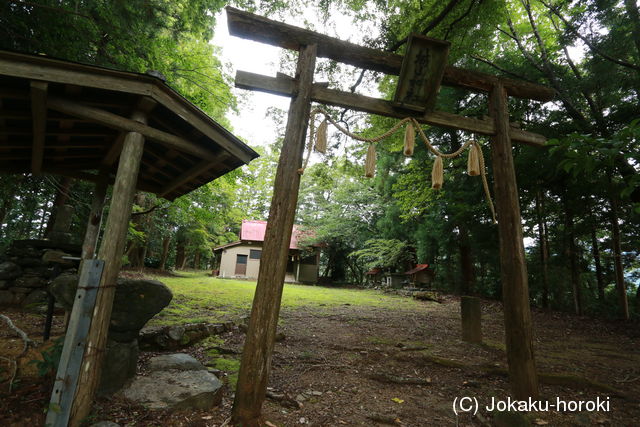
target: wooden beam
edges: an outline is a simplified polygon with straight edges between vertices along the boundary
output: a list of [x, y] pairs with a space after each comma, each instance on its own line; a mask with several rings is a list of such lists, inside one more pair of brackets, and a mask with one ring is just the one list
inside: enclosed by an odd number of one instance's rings
[[[102, 163], [104, 167], [109, 167], [113, 165], [119, 157], [122, 149], [123, 143], [127, 132], [121, 131], [118, 135], [114, 140], [107, 154], [104, 158]], [[137, 105], [136, 109], [144, 113], [148, 114], [157, 106], [157, 102], [151, 98], [145, 96], [140, 98]]]
[[126, 132], [120, 132], [113, 142], [109, 149], [108, 153], [104, 157], [102, 163], [105, 167], [109, 167], [113, 165], [116, 161], [120, 155], [125, 137], [126, 137]]
[[196, 145], [185, 139], [118, 115], [112, 113], [107, 111], [91, 107], [72, 101], [56, 97], [49, 97], [47, 104], [49, 108], [66, 114], [91, 120], [111, 128], [129, 132], [136, 132], [150, 139], [177, 150], [202, 158], [210, 160], [215, 160], [218, 156], [211, 151]]
[[[36, 56], [0, 51], [0, 74], [22, 78], [35, 79], [44, 79], [50, 82], [60, 83], [107, 90], [111, 92], [117, 92], [151, 97], [160, 103], [170, 111], [197, 129], [218, 145], [246, 163], [257, 157], [257, 153], [199, 109], [157, 78], [146, 75], [124, 72]], [[29, 95], [10, 88], [1, 88], [2, 95], [23, 98]]]
[[[85, 154], [68, 154], [64, 153], [52, 154], [46, 156], [48, 161], [52, 161], [71, 159], [98, 159], [103, 158], [99, 151], [92, 151]], [[2, 156], [2, 160], [25, 160], [29, 161], [33, 158], [31, 154], [16, 155], [12, 155], [10, 153]], [[38, 173], [42, 172], [42, 166]]]
[[[220, 171], [222, 167], [207, 160], [203, 160], [179, 177], [175, 179], [161, 191], [160, 197], [164, 197], [188, 182], [206, 172], [211, 170]], [[223, 162], [230, 156], [225, 153], [223, 158], [219, 159], [219, 162]]]
[[160, 102], [178, 116], [186, 118], [190, 124], [226, 151], [238, 158], [246, 164], [258, 157], [258, 154], [223, 127], [218, 124], [212, 119], [203, 113], [198, 114], [194, 114], [192, 110], [198, 108], [191, 105], [187, 108], [184, 102], [179, 102], [165, 90], [155, 87], [153, 90], [153, 97]]
[[[374, 70], [388, 74], [399, 75], [403, 56], [358, 45], [298, 27], [286, 24], [230, 7], [226, 8], [229, 33], [232, 35], [289, 49], [298, 50], [301, 46], [313, 43], [318, 44], [318, 56], [327, 58], [361, 68]], [[472, 91], [489, 92], [497, 82], [501, 82], [511, 96], [542, 101], [551, 101], [555, 96], [555, 91], [545, 86], [512, 79], [508, 79], [474, 71], [466, 70], [451, 66], [445, 68], [442, 84], [447, 86], [462, 87]]]
[[[46, 135], [60, 137], [74, 137], [97, 138], [103, 138], [112, 137], [116, 133], [110, 133], [95, 131], [72, 129], [67, 130], [61, 129], [63, 130], [56, 130], [54, 131], [50, 130], [46, 132]], [[3, 131], [0, 131], [0, 134], [6, 135], [25, 136], [33, 134], [33, 130], [20, 129], [16, 129], [7, 129]]]
[[84, 259], [90, 259], [94, 257], [100, 229], [102, 222], [102, 214], [109, 180], [106, 176], [98, 177], [100, 181], [95, 183], [90, 211], [84, 238], [83, 240], [81, 257]]
[[[38, 56], [2, 51], [0, 55], [0, 74], [16, 77], [82, 86], [141, 95], [150, 95], [151, 87], [157, 79], [153, 77], [92, 66]], [[18, 91], [6, 92], [13, 97], [20, 96]]]
[[[91, 143], [85, 142], [77, 143], [65, 142], [61, 142], [57, 144], [47, 144], [46, 149], [49, 150], [58, 150], [79, 149], [83, 148], [98, 149], [102, 149], [104, 145], [100, 142], [95, 142]], [[27, 143], [22, 144], [8, 143], [0, 143], [0, 149], [30, 149], [31, 145]], [[2, 132], [0, 132], [0, 139], [2, 139]]]
[[31, 101], [32, 123], [33, 140], [32, 145], [31, 170], [33, 174], [41, 174], [44, 152], [44, 148], [46, 132], [47, 112], [46, 103], [48, 83], [40, 81], [31, 81]]
[[[162, 168], [157, 167], [154, 161], [150, 159], [146, 159], [147, 156], [145, 155], [142, 160], [142, 164], [146, 167], [145, 174], [160, 175], [163, 180], [160, 180], [153, 178], [152, 179], [157, 182], [163, 184], [162, 187], [165, 187], [167, 181], [172, 181], [176, 177], [164, 171]], [[211, 162], [204, 160], [210, 164]]]
[[[63, 169], [53, 167], [51, 168], [46, 168], [44, 172], [50, 173], [62, 176], [67, 176], [94, 183], [100, 183], [104, 176], [86, 172]], [[158, 186], [153, 186], [147, 183], [142, 183], [139, 179], [136, 188], [141, 191], [145, 191], [154, 194], [158, 194], [162, 189]], [[112, 185], [115, 181], [114, 177], [108, 177], [108, 183]]]
[[[365, 96], [327, 88], [320, 84], [312, 84], [312, 100], [324, 104], [332, 105], [400, 119], [408, 116], [407, 112], [395, 109], [390, 101]], [[450, 113], [436, 111], [414, 117], [420, 122], [432, 125], [460, 129], [484, 135], [493, 135], [495, 131], [495, 126], [492, 120], [470, 118]], [[237, 70], [236, 79], [236, 86], [243, 89], [256, 90], [278, 95], [291, 96], [294, 92], [295, 80], [282, 76], [276, 78]], [[515, 141], [535, 146], [543, 146], [547, 140], [544, 136], [512, 127], [509, 130], [511, 138]]]
[[[108, 329], [111, 315], [118, 273], [121, 266], [127, 232], [144, 144], [144, 135], [137, 132], [129, 132], [125, 138], [122, 154], [119, 163], [103, 240], [97, 258], [104, 260], [105, 265], [98, 292], [93, 316], [86, 343], [86, 349], [82, 362], [81, 372], [71, 414], [70, 426], [79, 426], [91, 409], [95, 393], [100, 381], [102, 364], [105, 353]], [[145, 113], [135, 112], [132, 121], [146, 122]]]
[[520, 401], [529, 398], [538, 399], [538, 381], [534, 356], [532, 323], [529, 299], [528, 279], [523, 240], [523, 235], [518, 193], [511, 143], [509, 136], [508, 122], [507, 91], [498, 84], [490, 94], [489, 103], [490, 114], [495, 120], [496, 134], [491, 140], [491, 150], [494, 179], [494, 189], [498, 222], [502, 290], [507, 358], [510, 382], [514, 397]]
[[256, 289], [243, 352], [232, 413], [232, 423], [246, 427], [258, 427], [264, 425], [261, 413], [261, 408], [265, 397], [275, 339], [288, 256], [290, 241], [297, 203], [300, 180], [298, 170], [302, 164], [306, 133], [310, 110], [311, 93], [316, 59], [316, 45], [310, 45], [300, 49], [297, 65], [297, 86], [296, 96], [292, 97], [289, 110], [286, 131], [275, 177], [274, 188], [266, 230]]

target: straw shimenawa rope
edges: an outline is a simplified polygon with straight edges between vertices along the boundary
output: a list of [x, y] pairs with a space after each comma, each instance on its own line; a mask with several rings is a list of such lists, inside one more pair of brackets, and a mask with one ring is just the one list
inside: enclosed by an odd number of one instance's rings
[[316, 114], [322, 114], [325, 118], [319, 128], [315, 146], [317, 151], [324, 153], [326, 149], [327, 129], [327, 120], [342, 133], [356, 140], [370, 143], [365, 164], [365, 176], [373, 177], [376, 156], [375, 143], [390, 136], [406, 123], [404, 153], [408, 156], [413, 155], [415, 132], [416, 130], [430, 152], [436, 156], [432, 173], [432, 188], [441, 189], [443, 181], [443, 158], [451, 159], [459, 156], [469, 147], [468, 168], [468, 174], [472, 176], [480, 175], [486, 199], [490, 209], [494, 223], [498, 223], [487, 180], [484, 157], [480, 144], [474, 140], [469, 140], [453, 153], [443, 153], [431, 144], [417, 120], [411, 116], [401, 120], [390, 129], [377, 137], [369, 138], [360, 136], [350, 131], [339, 124], [322, 108], [316, 108], [310, 112], [310, 131], [306, 157], [303, 167], [298, 170], [302, 175], [308, 164], [311, 152], [314, 147], [315, 121]]

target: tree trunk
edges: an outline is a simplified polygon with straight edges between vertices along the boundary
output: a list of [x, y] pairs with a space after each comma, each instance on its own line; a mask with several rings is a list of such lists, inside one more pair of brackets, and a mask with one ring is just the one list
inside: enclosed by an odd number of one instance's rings
[[45, 226], [45, 219], [48, 208], [49, 200], [47, 199], [42, 204], [40, 222], [37, 238], [40, 239], [44, 238]]
[[461, 280], [460, 295], [472, 295], [474, 291], [475, 279], [475, 274], [471, 249], [469, 242], [468, 230], [464, 226], [459, 226], [460, 235], [459, 242], [461, 273]]
[[491, 149], [494, 178], [494, 187], [499, 236], [501, 279], [502, 285], [506, 348], [511, 388], [516, 399], [537, 398], [539, 394], [533, 344], [533, 331], [529, 301], [529, 291], [518, 193], [509, 128], [509, 117], [506, 91], [501, 83], [497, 83], [490, 92], [489, 101], [489, 111], [494, 120], [496, 134], [491, 137]]
[[[137, 269], [142, 269], [144, 266], [144, 256], [145, 258], [147, 239], [146, 232], [148, 220], [146, 219], [146, 215], [134, 215], [131, 221], [133, 224], [136, 231], [144, 234], [143, 241], [137, 240], [131, 241], [130, 246], [127, 251], [127, 254], [131, 267]], [[134, 197], [134, 204], [143, 210], [146, 208], [147, 200], [145, 193], [138, 191]]]
[[62, 206], [66, 204], [69, 198], [69, 192], [71, 187], [74, 180], [68, 177], [63, 177], [59, 187], [56, 187], [56, 191], [55, 198], [52, 208], [51, 213], [49, 217], [44, 235], [47, 237], [52, 230], [56, 220], [57, 212], [60, 206]]
[[264, 424], [261, 413], [271, 367], [271, 359], [274, 345], [287, 262], [290, 241], [297, 203], [300, 180], [299, 169], [302, 165], [306, 130], [310, 111], [311, 91], [315, 66], [317, 45], [301, 46], [297, 64], [296, 79], [297, 93], [293, 96], [290, 105], [285, 136], [274, 183], [274, 191], [268, 219], [255, 294], [243, 352], [232, 413], [232, 419], [235, 424], [244, 427], [258, 427]]
[[[7, 215], [11, 210], [13, 206], [18, 188], [18, 185], [12, 185], [8, 193], [5, 197], [0, 208], [0, 231], [4, 231], [4, 222]], [[2, 234], [0, 232], [0, 237]]]
[[615, 195], [612, 195], [610, 199], [610, 205], [611, 209], [610, 214], [613, 235], [612, 240], [616, 284], [616, 288], [619, 296], [620, 312], [624, 320], [629, 320], [630, 317], [628, 304], [626, 286], [624, 278], [624, 274], [621, 256], [621, 241], [618, 217], [618, 202]]
[[31, 183], [31, 189], [25, 208], [27, 215], [25, 219], [21, 221], [22, 225], [20, 235], [23, 238], [29, 239], [33, 237], [34, 222], [36, 217], [37, 203], [42, 185], [42, 180], [32, 176]]
[[199, 270], [200, 268], [201, 254], [199, 250], [197, 248], [194, 257], [193, 267], [195, 270]]
[[189, 241], [185, 239], [183, 249], [181, 262], [179, 265], [179, 269], [182, 270], [186, 269], [187, 264], [188, 260], [187, 246], [189, 245]]
[[598, 298], [601, 302], [604, 301], [604, 280], [602, 267], [601, 263], [600, 252], [598, 244], [595, 223], [595, 219], [591, 230], [592, 248], [592, 253], [594, 260], [596, 272]]
[[569, 260], [570, 273], [572, 286], [572, 292], [574, 304], [574, 310], [577, 315], [582, 315], [582, 299], [581, 292], [580, 273], [578, 270], [578, 264], [576, 258], [576, 252], [574, 226], [574, 214], [568, 197], [565, 193], [564, 197], [565, 219], [565, 228], [567, 243], [567, 256]]
[[176, 244], [176, 253], [175, 268], [178, 270], [183, 270], [184, 266], [186, 260], [185, 249], [186, 242], [184, 238], [178, 237]]
[[165, 270], [166, 268], [166, 262], [168, 257], [171, 239], [171, 234], [167, 235], [163, 238], [161, 259], [159, 269], [161, 270]]
[[452, 253], [452, 248], [448, 247], [447, 250], [447, 257], [445, 263], [445, 274], [446, 280], [449, 285], [452, 289], [455, 289], [455, 285], [456, 281], [454, 271], [454, 257]]
[[140, 270], [143, 270], [145, 266], [145, 260], [146, 260], [149, 247], [149, 243], [148, 239], [144, 241], [144, 245], [139, 249], [139, 266], [138, 266]]
[[538, 223], [538, 231], [541, 267], [542, 287], [542, 305], [545, 309], [549, 309], [549, 293], [548, 270], [548, 238], [546, 232], [546, 222], [544, 219], [545, 212], [544, 207], [544, 194], [539, 188], [536, 194], [536, 208]]

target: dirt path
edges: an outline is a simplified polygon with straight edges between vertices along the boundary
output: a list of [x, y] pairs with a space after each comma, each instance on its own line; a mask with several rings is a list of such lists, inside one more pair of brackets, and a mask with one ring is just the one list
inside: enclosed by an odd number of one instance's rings
[[[483, 311], [483, 332], [486, 346], [461, 342], [457, 299], [448, 299], [442, 304], [425, 302], [417, 312], [348, 306], [283, 311], [281, 329], [287, 338], [276, 344], [269, 391], [279, 400], [267, 399], [264, 409], [266, 419], [278, 426], [402, 425], [419, 426], [492, 425], [495, 415], [483, 409], [493, 398], [505, 399], [509, 396], [507, 379], [499, 373], [505, 366], [501, 305], [485, 301]], [[539, 412], [530, 415], [534, 424], [555, 426], [590, 425], [634, 426], [640, 417], [640, 348], [637, 330], [620, 323], [608, 323], [554, 313], [535, 312], [536, 352], [539, 370], [553, 375], [547, 377], [546, 382], [560, 382], [566, 385], [541, 385], [541, 397], [557, 401], [609, 399], [611, 412]], [[229, 414], [233, 393], [226, 387], [222, 406], [213, 411], [179, 412], [170, 414], [131, 406], [116, 398], [100, 401], [94, 420], [106, 419], [130, 425], [160, 425], [219, 426]], [[452, 410], [453, 399], [464, 396], [476, 397], [481, 405], [480, 416], [461, 415], [457, 420]], [[240, 351], [245, 335], [236, 330], [223, 336], [226, 347]], [[206, 363], [209, 358], [202, 347], [187, 350]], [[604, 385], [611, 386], [627, 398], [615, 397]], [[584, 378], [592, 380], [591, 384], [575, 384]], [[397, 384], [392, 381], [407, 381], [420, 384]], [[27, 322], [20, 317], [15, 323]], [[568, 378], [557, 373], [572, 374]], [[13, 399], [13, 406], [21, 403]]]

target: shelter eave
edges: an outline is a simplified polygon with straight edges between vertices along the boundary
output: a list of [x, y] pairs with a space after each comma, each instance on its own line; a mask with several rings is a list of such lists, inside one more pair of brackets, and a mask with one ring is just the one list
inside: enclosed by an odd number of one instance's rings
[[[126, 133], [134, 131], [142, 134], [146, 140], [137, 188], [172, 200], [251, 161], [259, 155], [223, 127], [156, 77], [114, 70], [39, 56], [0, 51], [0, 173], [52, 173], [75, 177], [88, 174], [89, 178], [113, 180], [122, 142]], [[130, 118], [133, 111], [140, 108], [148, 110], [148, 123], [136, 122]]]

